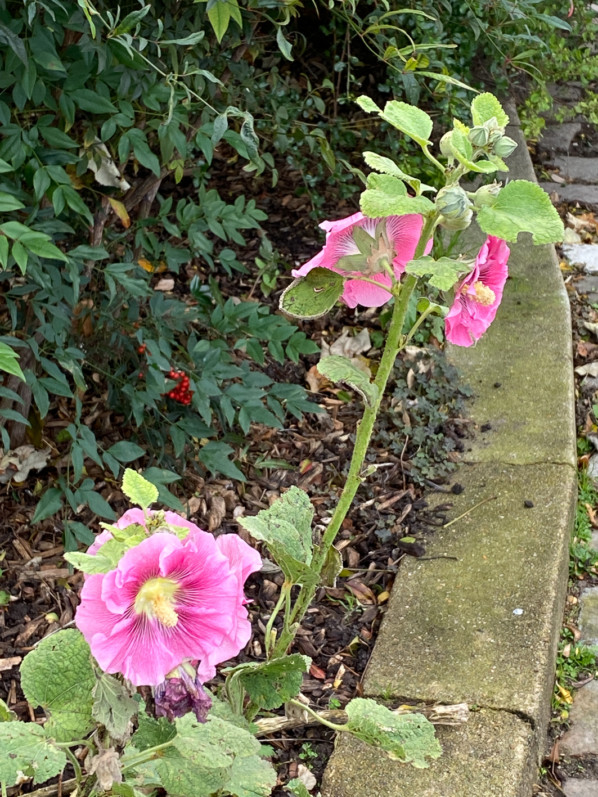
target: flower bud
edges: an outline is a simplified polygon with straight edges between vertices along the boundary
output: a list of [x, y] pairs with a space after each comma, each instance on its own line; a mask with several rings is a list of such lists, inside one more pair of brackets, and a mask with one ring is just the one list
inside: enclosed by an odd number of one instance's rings
[[479, 188], [474, 195], [473, 201], [476, 208], [481, 208], [485, 206], [492, 206], [495, 202], [502, 187], [499, 183], [493, 183], [492, 184], [486, 185]]
[[442, 136], [439, 143], [439, 147], [441, 154], [447, 157], [453, 157], [453, 152], [451, 147], [452, 131], [449, 131]]
[[437, 209], [446, 219], [455, 219], [459, 218], [468, 212], [472, 204], [464, 190], [459, 185], [452, 185], [443, 188], [437, 193], [436, 204]]
[[485, 147], [488, 143], [490, 134], [488, 129], [483, 126], [476, 126], [471, 129], [468, 135], [468, 139], [474, 146], [480, 148]]
[[502, 136], [494, 145], [493, 150], [494, 154], [502, 158], [506, 158], [513, 153], [517, 146], [517, 144], [514, 140], [507, 136]]
[[471, 209], [468, 209], [462, 216], [455, 218], [448, 218], [443, 215], [440, 218], [439, 225], [445, 229], [452, 231], [458, 231], [466, 229], [471, 223], [473, 217], [473, 213]]

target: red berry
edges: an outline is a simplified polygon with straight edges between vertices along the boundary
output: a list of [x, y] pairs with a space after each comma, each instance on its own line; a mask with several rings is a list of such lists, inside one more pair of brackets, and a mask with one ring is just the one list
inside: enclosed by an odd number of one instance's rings
[[138, 379], [142, 379], [144, 378], [144, 374], [143, 372], [139, 372], [138, 375]]
[[141, 344], [138, 348], [137, 350], [139, 354], [143, 354], [146, 350], [147, 347], [146, 344]]

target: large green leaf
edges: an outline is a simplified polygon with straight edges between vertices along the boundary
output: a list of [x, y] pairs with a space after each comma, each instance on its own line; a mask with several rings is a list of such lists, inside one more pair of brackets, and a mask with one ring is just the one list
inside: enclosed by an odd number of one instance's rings
[[423, 714], [398, 714], [370, 699], [355, 698], [348, 703], [345, 710], [348, 716], [347, 730], [360, 739], [374, 746], [379, 747], [386, 751], [390, 758], [411, 764], [417, 768], [426, 768], [430, 765], [427, 760], [438, 758], [443, 752], [435, 736], [434, 726]]
[[399, 189], [395, 187], [392, 191], [375, 189], [368, 189], [362, 193], [360, 200], [360, 206], [363, 213], [367, 216], [372, 218], [416, 214], [427, 214], [434, 211], [434, 204], [424, 196], [412, 197], [401, 194]]
[[104, 726], [112, 738], [118, 741], [123, 740], [130, 734], [130, 720], [139, 710], [139, 703], [132, 698], [130, 690], [114, 677], [104, 673], [97, 682], [93, 692], [93, 699], [92, 716], [96, 721]]
[[432, 118], [424, 111], [416, 107], [400, 101], [392, 100], [387, 102], [380, 117], [416, 141], [421, 146], [425, 146], [431, 143], [429, 139], [433, 126]]
[[48, 738], [44, 729], [35, 723], [16, 722], [0, 722], [0, 782], [5, 786], [10, 787], [22, 781], [23, 776], [32, 777], [34, 784], [42, 783], [61, 772], [66, 765], [66, 756], [64, 751], [54, 746]]
[[563, 223], [548, 196], [537, 184], [522, 180], [517, 180], [509, 183], [502, 189], [493, 205], [484, 207], [476, 214], [479, 227], [485, 232], [509, 242], [516, 242], [520, 232], [531, 232], [534, 244], [543, 244], [559, 242], [563, 239], [564, 231]]
[[132, 739], [132, 743], [135, 748], [141, 751], [157, 746], [165, 744], [176, 736], [176, 726], [165, 717], [161, 717], [157, 719], [148, 715], [145, 711], [142, 705], [139, 710], [138, 721], [138, 728]]
[[33, 706], [41, 706], [49, 717], [44, 727], [48, 735], [61, 742], [79, 739], [86, 735], [93, 727], [92, 710], [92, 690], [97, 683], [89, 647], [79, 630], [67, 629], [52, 635], [44, 640], [24, 658], [21, 668], [21, 685], [27, 701]]
[[318, 364], [317, 368], [321, 375], [335, 383], [341, 382], [348, 385], [359, 393], [368, 407], [372, 407], [376, 404], [379, 393], [377, 386], [371, 382], [367, 375], [349, 360], [341, 356], [334, 355], [323, 357]]
[[328, 269], [316, 267], [305, 276], [297, 279], [282, 293], [280, 300], [280, 309], [291, 317], [304, 319], [321, 317], [331, 309], [339, 299], [343, 292], [344, 280], [342, 276]]

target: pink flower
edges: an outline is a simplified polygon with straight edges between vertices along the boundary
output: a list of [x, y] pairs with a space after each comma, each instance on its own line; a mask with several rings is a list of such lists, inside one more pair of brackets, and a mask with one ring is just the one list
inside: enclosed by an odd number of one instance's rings
[[[165, 522], [191, 529], [183, 541], [168, 531], [158, 531], [124, 554], [116, 569], [104, 574], [87, 575], [76, 616], [77, 627], [81, 630], [101, 668], [110, 673], [120, 672], [135, 685], [158, 685], [175, 668], [186, 660], [199, 660], [198, 679], [203, 682], [215, 676], [215, 665], [237, 655], [249, 640], [251, 633], [243, 590], [245, 579], [262, 566], [259, 554], [235, 535], [222, 535], [217, 539], [178, 515], [166, 511]], [[141, 510], [130, 510], [119, 521], [119, 528], [135, 522], [145, 525], [145, 516]], [[96, 540], [97, 550], [110, 538], [109, 534], [102, 541]]]
[[[395, 277], [399, 279], [408, 261], [412, 259], [420, 236], [423, 223], [422, 217], [418, 215], [392, 216], [385, 218], [368, 218], [360, 212], [333, 222], [325, 221], [319, 226], [327, 232], [324, 248], [310, 260], [298, 269], [291, 271], [294, 277], [304, 276], [315, 267], [327, 268], [348, 277], [345, 283], [341, 300], [351, 308], [361, 305], [368, 307], [379, 307], [390, 299], [391, 276], [380, 265], [380, 257], [386, 257], [392, 264]], [[370, 255], [364, 257], [364, 268], [360, 272], [343, 270], [342, 258], [359, 256], [361, 253], [354, 236], [355, 228], [360, 228], [376, 240]], [[380, 284], [381, 288], [356, 278], [355, 274], [360, 274]], [[378, 225], [385, 224], [385, 235], [380, 234]], [[426, 250], [431, 249], [431, 241]]]
[[489, 235], [479, 251], [474, 267], [468, 276], [457, 286], [455, 299], [445, 319], [445, 334], [448, 341], [459, 346], [468, 347], [481, 337], [493, 321], [502, 298], [504, 286], [508, 275], [507, 263], [510, 253], [509, 248], [504, 241]]

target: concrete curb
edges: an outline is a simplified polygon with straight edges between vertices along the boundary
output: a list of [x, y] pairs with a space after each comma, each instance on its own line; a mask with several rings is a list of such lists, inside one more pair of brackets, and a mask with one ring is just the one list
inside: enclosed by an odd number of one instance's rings
[[[382, 792], [389, 797], [530, 797], [549, 719], [555, 659], [567, 584], [568, 547], [575, 514], [576, 472], [574, 397], [569, 306], [553, 246], [512, 245], [510, 276], [496, 321], [476, 347], [451, 350], [450, 355], [476, 393], [470, 415], [477, 427], [476, 438], [453, 480], [466, 488], [454, 501], [455, 517], [486, 501], [453, 525], [436, 533], [428, 546], [427, 561], [410, 560], [400, 570], [364, 681], [365, 695], [410, 701], [450, 703], [465, 702], [477, 710], [464, 728], [441, 728], [438, 735], [445, 754], [424, 771], [393, 762], [374, 749], [342, 735], [325, 774], [323, 797], [363, 797]], [[514, 108], [510, 117], [517, 120], [508, 133], [520, 144], [510, 163], [509, 178], [536, 179]], [[478, 232], [474, 242], [478, 246], [482, 235]]]

